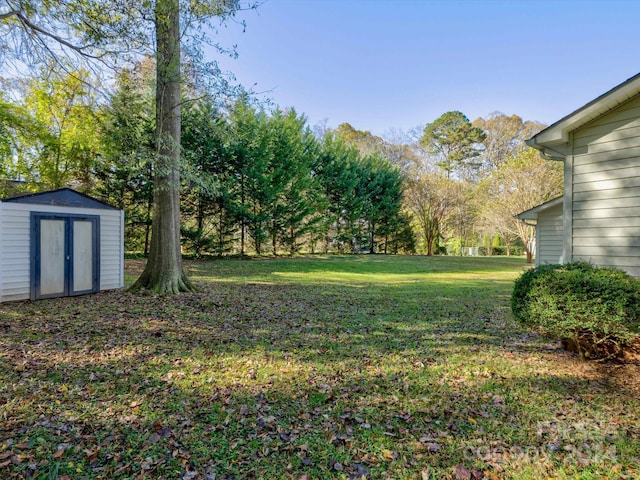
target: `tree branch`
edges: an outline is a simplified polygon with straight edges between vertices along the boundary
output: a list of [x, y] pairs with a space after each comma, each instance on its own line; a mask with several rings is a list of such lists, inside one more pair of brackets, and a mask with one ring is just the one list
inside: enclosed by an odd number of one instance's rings
[[20, 12], [17, 10], [13, 10], [8, 12], [2, 13], [0, 13], [0, 20], [3, 20], [12, 16], [17, 16]]
[[33, 31], [50, 38], [56, 42], [72, 50], [85, 57], [97, 60], [101, 60], [101, 56], [98, 56], [90, 54], [85, 51], [88, 46], [79, 46], [75, 45], [61, 37], [50, 32], [32, 22], [22, 11], [13, 11], [11, 14], [16, 16], [24, 26]]

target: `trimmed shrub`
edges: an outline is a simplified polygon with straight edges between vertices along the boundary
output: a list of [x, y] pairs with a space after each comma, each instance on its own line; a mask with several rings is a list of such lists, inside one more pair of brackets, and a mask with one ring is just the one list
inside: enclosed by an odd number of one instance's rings
[[564, 265], [545, 265], [526, 271], [516, 280], [512, 296], [512, 312], [517, 320], [547, 336], [561, 339], [570, 349], [578, 351], [583, 358], [608, 358], [621, 356], [625, 347], [637, 339], [640, 332], [640, 282], [621, 270], [596, 266], [585, 262], [574, 262]]

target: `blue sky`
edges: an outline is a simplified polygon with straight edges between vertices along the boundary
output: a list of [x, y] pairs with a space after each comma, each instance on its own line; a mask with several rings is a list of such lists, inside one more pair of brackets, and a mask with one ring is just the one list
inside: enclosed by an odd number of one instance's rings
[[534, 0], [266, 0], [256, 11], [241, 12], [236, 19], [246, 21], [246, 29], [233, 20], [220, 30], [217, 40], [224, 46], [237, 45], [238, 59], [217, 57], [223, 68], [235, 74], [237, 80], [282, 107], [293, 107], [307, 116], [311, 126], [326, 119], [330, 128], [347, 121], [358, 129], [382, 135], [390, 129], [406, 130], [432, 121], [446, 111], [460, 110], [472, 120], [496, 111], [550, 124], [640, 71], [640, 46], [638, 30], [640, 3], [634, 0]]

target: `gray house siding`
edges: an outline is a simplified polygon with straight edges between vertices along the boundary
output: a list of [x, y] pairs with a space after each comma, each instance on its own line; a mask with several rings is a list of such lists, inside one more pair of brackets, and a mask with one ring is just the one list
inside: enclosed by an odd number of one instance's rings
[[19, 201], [2, 201], [0, 205], [0, 302], [26, 299], [30, 298], [32, 285], [31, 270], [32, 253], [31, 248], [31, 212], [36, 212], [69, 215], [87, 215], [98, 216], [100, 220], [99, 257], [99, 290], [121, 288], [124, 284], [123, 239], [124, 215], [121, 210], [110, 208], [86, 208], [23, 202]]
[[586, 260], [598, 265], [622, 268], [632, 275], [640, 277], [640, 98], [637, 97], [609, 113], [574, 131], [572, 135], [572, 168], [571, 177], [573, 200], [570, 204], [572, 223], [571, 239], [573, 260]]
[[536, 265], [563, 263], [563, 205], [558, 205], [538, 214], [536, 229]]

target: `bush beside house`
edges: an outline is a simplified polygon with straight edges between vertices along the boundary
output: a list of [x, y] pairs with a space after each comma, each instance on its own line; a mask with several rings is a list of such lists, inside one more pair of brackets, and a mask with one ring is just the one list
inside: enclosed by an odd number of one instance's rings
[[516, 281], [512, 296], [512, 311], [517, 320], [547, 336], [561, 339], [566, 347], [579, 353], [585, 359], [621, 357], [625, 350], [640, 339], [640, 282], [623, 271], [611, 268], [597, 267], [587, 262], [574, 262], [563, 265], [543, 265], [525, 272]]

